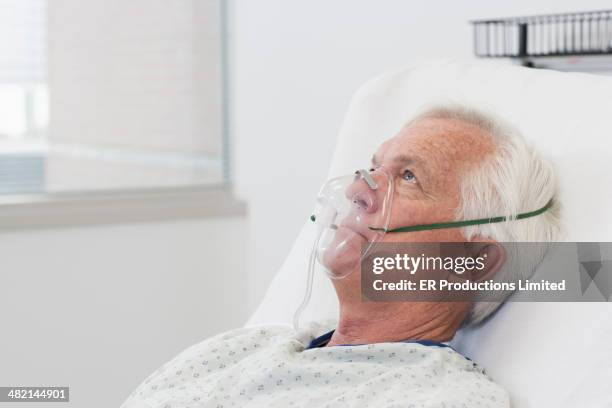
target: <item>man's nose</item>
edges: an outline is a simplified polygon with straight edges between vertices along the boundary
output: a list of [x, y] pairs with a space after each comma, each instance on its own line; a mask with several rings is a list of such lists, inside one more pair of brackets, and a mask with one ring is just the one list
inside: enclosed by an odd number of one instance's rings
[[379, 191], [383, 186], [385, 184], [380, 182], [380, 178], [374, 172], [369, 174], [373, 178], [369, 181], [375, 180], [377, 188], [373, 189], [367, 181], [362, 176], [358, 174], [355, 180], [347, 189], [346, 196], [351, 202], [354, 209], [360, 212], [371, 213], [375, 213], [378, 209], [378, 197]]

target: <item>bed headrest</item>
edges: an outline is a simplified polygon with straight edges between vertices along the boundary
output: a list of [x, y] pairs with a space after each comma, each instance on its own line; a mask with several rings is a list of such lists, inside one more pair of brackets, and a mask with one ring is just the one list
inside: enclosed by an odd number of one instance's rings
[[[567, 241], [612, 241], [612, 172], [607, 169], [612, 159], [612, 77], [523, 68], [496, 62], [433, 61], [379, 76], [361, 87], [352, 100], [339, 136], [329, 176], [344, 174], [367, 163], [379, 144], [396, 133], [421, 107], [438, 102], [466, 104], [495, 112], [520, 129], [527, 140], [555, 165], [560, 184]], [[607, 362], [612, 361], [612, 309], [609, 304], [531, 304], [509, 303], [482, 328], [464, 331], [456, 338], [455, 345], [488, 369], [490, 374], [510, 391], [516, 406], [555, 406], [585, 393], [597, 396], [592, 389], [596, 381], [588, 379], [589, 369], [602, 370], [601, 353], [607, 353]], [[315, 233], [306, 223], [286, 260], [274, 279], [263, 301], [248, 323], [288, 323], [304, 292], [308, 257]], [[335, 318], [337, 310], [335, 294], [327, 278], [320, 274], [316, 277], [313, 297], [303, 320]], [[612, 362], [607, 367], [607, 378], [612, 378]], [[558, 385], [565, 387], [563, 394], [556, 391]]]

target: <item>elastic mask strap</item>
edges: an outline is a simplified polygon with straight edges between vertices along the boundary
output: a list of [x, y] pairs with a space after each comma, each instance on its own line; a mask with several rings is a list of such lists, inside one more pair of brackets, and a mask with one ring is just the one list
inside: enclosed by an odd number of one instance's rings
[[522, 213], [514, 217], [509, 217], [503, 216], [488, 218], [440, 223], [427, 224], [411, 226], [401, 227], [389, 230], [382, 228], [376, 228], [370, 227], [371, 230], [378, 231], [383, 231], [387, 233], [402, 232], [409, 232], [429, 230], [439, 229], [456, 228], [477, 225], [496, 223], [507, 221], [518, 220], [537, 216], [543, 213], [552, 207], [553, 201], [552, 198], [545, 206], [532, 212]]

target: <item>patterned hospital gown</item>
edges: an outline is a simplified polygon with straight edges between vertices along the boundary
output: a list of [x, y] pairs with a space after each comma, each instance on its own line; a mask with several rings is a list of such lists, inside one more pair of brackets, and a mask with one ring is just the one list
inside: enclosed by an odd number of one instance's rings
[[216, 336], [189, 348], [149, 376], [129, 397], [121, 408], [278, 407], [441, 407], [509, 407], [508, 393], [489, 379], [481, 368], [449, 347], [429, 346], [406, 342], [327, 347], [306, 349], [311, 340], [322, 333], [321, 326], [313, 325], [308, 329], [298, 332], [284, 326], [263, 327], [238, 329]]

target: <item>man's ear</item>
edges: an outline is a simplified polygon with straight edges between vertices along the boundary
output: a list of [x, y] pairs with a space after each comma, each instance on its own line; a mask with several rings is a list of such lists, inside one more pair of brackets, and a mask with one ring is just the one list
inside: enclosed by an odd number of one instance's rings
[[495, 241], [488, 239], [484, 239], [480, 237], [476, 237], [473, 242], [467, 244], [469, 256], [470, 256], [477, 260], [480, 259], [484, 267], [481, 269], [475, 268], [470, 271], [470, 280], [474, 282], [479, 282], [488, 280], [493, 278], [498, 271], [503, 267], [507, 259], [507, 253], [503, 245]]

